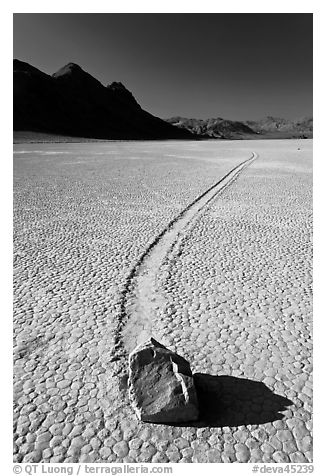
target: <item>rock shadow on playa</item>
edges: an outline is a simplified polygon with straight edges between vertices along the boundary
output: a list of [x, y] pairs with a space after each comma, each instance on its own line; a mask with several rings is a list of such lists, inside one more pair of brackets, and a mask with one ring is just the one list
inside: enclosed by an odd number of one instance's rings
[[243, 425], [263, 424], [283, 419], [284, 415], [281, 412], [286, 410], [288, 406], [293, 405], [293, 401], [274, 393], [264, 384], [260, 382], [247, 379], [228, 376], [217, 376], [201, 373], [195, 373], [193, 376], [197, 392], [199, 407], [199, 420], [180, 424], [173, 424], [174, 426], [193, 427], [235, 427]]
[[197, 373], [193, 375], [198, 397], [200, 417], [198, 421], [193, 423], [193, 426], [200, 427], [204, 426], [217, 427], [222, 427], [227, 426], [234, 427], [244, 425], [262, 424], [283, 419], [284, 415], [281, 412], [286, 410], [288, 406], [293, 405], [292, 401], [282, 396], [274, 394], [264, 383], [247, 379], [229, 376], [217, 376], [201, 373]]

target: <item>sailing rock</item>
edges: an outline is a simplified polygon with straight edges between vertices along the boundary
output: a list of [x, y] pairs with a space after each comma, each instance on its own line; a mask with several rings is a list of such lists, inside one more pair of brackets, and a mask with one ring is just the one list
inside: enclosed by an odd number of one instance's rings
[[133, 407], [138, 418], [143, 421], [155, 423], [167, 423], [193, 421], [198, 419], [198, 402], [192, 374], [189, 363], [183, 358], [165, 347], [154, 339], [150, 339], [136, 347], [129, 356], [129, 396]]

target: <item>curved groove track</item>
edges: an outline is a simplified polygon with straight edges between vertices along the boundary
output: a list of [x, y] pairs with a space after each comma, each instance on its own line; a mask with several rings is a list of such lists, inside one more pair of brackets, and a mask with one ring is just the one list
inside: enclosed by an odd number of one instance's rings
[[[157, 278], [159, 274], [161, 265], [168, 259], [175, 247], [191, 229], [195, 221], [209, 204], [219, 194], [237, 178], [241, 172], [259, 156], [253, 151], [250, 157], [235, 167], [210, 188], [191, 203], [175, 218], [169, 224], [156, 238], [154, 242], [147, 248], [133, 268], [127, 278], [125, 287], [122, 293], [121, 310], [117, 327], [111, 361], [119, 360], [124, 357], [138, 344], [151, 336], [152, 323], [158, 310], [164, 303], [164, 297], [156, 285]], [[154, 336], [158, 339], [162, 336]]]

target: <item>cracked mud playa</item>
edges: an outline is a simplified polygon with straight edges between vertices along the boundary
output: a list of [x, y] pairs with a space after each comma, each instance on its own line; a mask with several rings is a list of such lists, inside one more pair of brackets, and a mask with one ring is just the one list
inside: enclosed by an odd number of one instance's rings
[[[183, 142], [74, 144], [21, 144], [14, 147], [15, 208], [14, 343], [14, 461], [21, 462], [312, 462], [311, 415], [312, 411], [311, 276], [311, 141], [284, 141]], [[130, 407], [126, 389], [126, 356], [133, 346], [149, 333], [190, 361], [199, 390], [202, 406], [201, 419], [195, 424], [179, 426], [155, 425], [138, 421]]]

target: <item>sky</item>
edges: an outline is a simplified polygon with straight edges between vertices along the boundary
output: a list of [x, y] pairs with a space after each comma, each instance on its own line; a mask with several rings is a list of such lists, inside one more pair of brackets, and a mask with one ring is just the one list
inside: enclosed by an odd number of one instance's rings
[[162, 118], [177, 116], [202, 119], [218, 117], [236, 120], [259, 119], [268, 115], [293, 119], [312, 115], [312, 65], [313, 15], [292, 13], [238, 14], [104, 14], [54, 14], [16, 13], [14, 17], [14, 57], [31, 64], [46, 73], [52, 74], [69, 62], [77, 63], [86, 71], [106, 85], [114, 81], [121, 81], [133, 94], [143, 109]]

